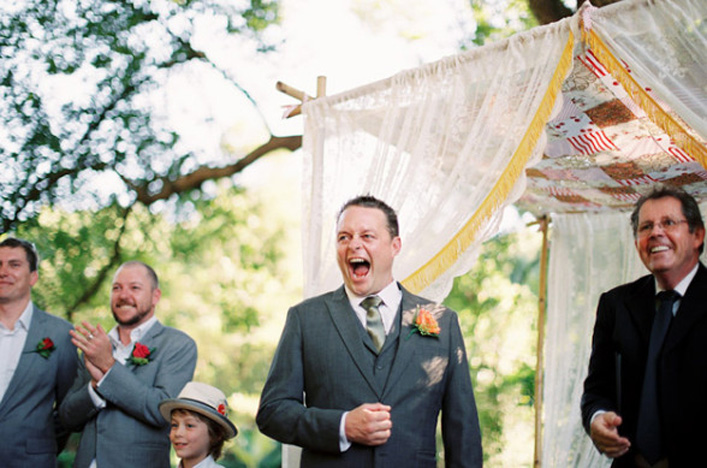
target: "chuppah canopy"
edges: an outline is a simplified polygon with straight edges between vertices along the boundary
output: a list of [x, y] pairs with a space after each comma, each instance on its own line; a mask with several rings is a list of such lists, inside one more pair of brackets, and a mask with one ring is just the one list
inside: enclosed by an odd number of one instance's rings
[[[571, 242], [563, 253], [553, 251], [550, 273], [573, 269], [573, 236], [584, 249], [602, 249], [602, 242], [610, 240], [619, 252], [630, 252], [632, 244], [625, 211], [657, 182], [680, 186], [700, 200], [707, 199], [707, 72], [707, 2], [700, 0], [627, 0], [599, 9], [586, 5], [574, 17], [516, 35], [505, 40], [432, 63], [350, 91], [305, 102], [303, 247], [306, 297], [337, 287], [340, 282], [334, 259], [335, 217], [339, 207], [350, 197], [368, 192], [383, 199], [399, 212], [403, 247], [393, 273], [412, 291], [440, 301], [447, 295], [454, 277], [469, 271], [482, 242], [495, 234], [502, 209], [512, 203], [539, 216], [557, 217], [552, 234]], [[581, 423], [571, 409], [579, 405], [581, 375], [569, 383], [561, 377], [566, 369], [547, 367], [545, 434], [544, 466], [594, 466], [598, 457], [582, 433]], [[566, 313], [562, 308], [574, 294], [588, 276], [568, 274], [548, 286], [548, 329], [554, 332], [546, 347], [551, 362], [555, 337], [564, 333], [572, 341], [562, 349], [571, 359], [588, 350], [591, 327], [574, 321], [564, 332], [554, 320]], [[637, 276], [640, 270], [632, 262], [630, 269], [617, 253], [601, 267], [616, 270], [615, 281]], [[592, 318], [598, 292], [593, 288], [582, 300], [583, 308], [579, 313]], [[613, 220], [614, 237], [606, 238], [606, 223]], [[572, 386], [559, 393], [556, 383]], [[584, 372], [576, 363], [571, 372]], [[571, 431], [576, 437], [559, 437]]]

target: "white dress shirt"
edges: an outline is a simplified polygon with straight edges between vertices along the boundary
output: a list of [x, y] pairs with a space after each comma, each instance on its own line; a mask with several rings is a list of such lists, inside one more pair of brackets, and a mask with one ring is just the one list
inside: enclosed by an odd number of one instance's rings
[[15, 372], [25, 345], [33, 313], [33, 304], [30, 299], [25, 309], [16, 322], [14, 327], [11, 331], [0, 322], [0, 402], [1, 402]]
[[[223, 468], [221, 464], [216, 463], [212, 456], [208, 455], [206, 458], [194, 466], [193, 468]], [[183, 464], [181, 460], [180, 459], [179, 468], [183, 468]]]
[[[401, 301], [402, 301], [402, 293], [395, 281], [392, 282], [375, 295], [379, 296], [382, 300], [379, 309], [386, 335], [389, 334]], [[359, 320], [365, 329], [367, 312], [361, 305], [361, 303], [367, 296], [358, 296], [345, 287], [347, 296]]]
[[[684, 296], [689, 286], [696, 274], [698, 269], [699, 263], [694, 266], [694, 267], [676, 286], [673, 290], [681, 295], [678, 298], [673, 305], [673, 309], [672, 311], [674, 317], [677, 312], [681, 302], [682, 297]], [[656, 280], [656, 294], [664, 291], [658, 284]]]

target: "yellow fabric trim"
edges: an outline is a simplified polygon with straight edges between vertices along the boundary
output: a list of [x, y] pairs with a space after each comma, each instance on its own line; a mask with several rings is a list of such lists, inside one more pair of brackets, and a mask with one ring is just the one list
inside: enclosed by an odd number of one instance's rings
[[509, 193], [524, 170], [532, 152], [550, 116], [557, 97], [560, 92], [562, 84], [572, 64], [573, 55], [574, 37], [570, 30], [568, 39], [550, 83], [540, 104], [524, 135], [504, 171], [477, 210], [460, 230], [439, 252], [420, 268], [402, 282], [407, 289], [414, 293], [419, 293], [431, 284], [446, 271], [455, 264], [459, 258], [472, 244], [476, 238], [479, 230], [499, 208], [507, 198]]
[[589, 46], [602, 64], [614, 78], [618, 80], [632, 99], [645, 111], [649, 119], [669, 135], [673, 142], [707, 169], [707, 148], [685, 130], [682, 125], [660, 106], [626, 70], [608, 48], [595, 31], [591, 30], [587, 33], [583, 32], [583, 39]]

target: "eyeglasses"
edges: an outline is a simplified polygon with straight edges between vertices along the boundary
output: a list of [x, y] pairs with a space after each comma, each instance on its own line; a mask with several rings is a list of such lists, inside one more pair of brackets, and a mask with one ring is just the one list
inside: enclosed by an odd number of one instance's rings
[[659, 227], [665, 232], [672, 232], [676, 230], [680, 224], [689, 222], [685, 219], [680, 220], [676, 220], [669, 218], [664, 218], [663, 220], [656, 223], [650, 222], [646, 222], [639, 225], [637, 231], [639, 237], [646, 237], [650, 235], [653, 231], [655, 227]]

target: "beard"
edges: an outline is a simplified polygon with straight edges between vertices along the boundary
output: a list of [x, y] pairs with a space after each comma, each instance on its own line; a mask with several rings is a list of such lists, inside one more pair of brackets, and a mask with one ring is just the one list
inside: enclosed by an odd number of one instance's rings
[[[122, 320], [116, 312], [114, 307], [112, 309], [112, 313], [115, 320], [119, 325], [124, 326], [132, 326], [138, 324], [152, 311], [152, 307], [144, 307], [139, 304], [136, 304], [136, 313], [130, 317]], [[119, 307], [124, 304], [120, 303], [115, 307]]]

